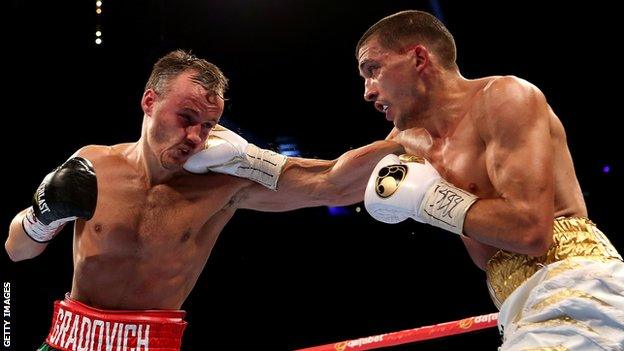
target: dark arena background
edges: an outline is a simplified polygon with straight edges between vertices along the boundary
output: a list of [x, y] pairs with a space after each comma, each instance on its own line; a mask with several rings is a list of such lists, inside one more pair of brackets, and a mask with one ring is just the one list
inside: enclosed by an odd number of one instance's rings
[[[490, 75], [517, 75], [539, 86], [564, 125], [590, 215], [622, 253], [624, 240], [619, 222], [622, 209], [622, 172], [620, 119], [622, 68], [619, 31], [622, 19], [614, 5], [598, 2], [545, 8], [545, 2], [385, 1], [370, 2], [352, 1], [233, 0], [227, 1], [113, 1], [47, 1], [7, 0], [1, 4], [4, 30], [2, 56], [3, 111], [2, 122], [4, 162], [2, 219], [4, 243], [12, 217], [30, 204], [31, 196], [43, 177], [83, 145], [137, 141], [143, 117], [139, 102], [152, 65], [157, 58], [176, 48], [188, 49], [219, 66], [230, 80], [227, 105], [222, 122], [256, 144], [303, 157], [334, 159], [344, 151], [385, 137], [392, 127], [363, 97], [363, 83], [357, 72], [353, 49], [362, 33], [380, 18], [403, 9], [418, 9], [435, 13], [456, 37], [459, 68], [467, 79]], [[223, 231], [194, 290], [184, 305], [189, 323], [182, 350], [289, 350], [449, 321], [497, 311], [488, 296], [484, 273], [473, 265], [457, 235], [411, 221], [391, 226], [372, 220], [360, 204], [341, 208], [320, 207], [284, 213], [238, 212]], [[72, 231], [67, 227], [40, 257], [13, 264], [3, 250], [0, 263], [1, 281], [10, 283], [10, 346], [0, 350], [34, 350], [44, 340], [49, 328], [53, 301], [70, 290], [72, 269]], [[501, 340], [495, 328], [468, 334], [389, 348], [393, 350], [495, 350]]]

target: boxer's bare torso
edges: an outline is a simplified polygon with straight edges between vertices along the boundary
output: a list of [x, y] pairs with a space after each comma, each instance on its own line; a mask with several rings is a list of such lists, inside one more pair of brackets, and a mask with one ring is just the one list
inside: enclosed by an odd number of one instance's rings
[[206, 262], [220, 232], [235, 212], [230, 200], [240, 189], [249, 184], [248, 180], [220, 174], [195, 175], [182, 173], [161, 184], [151, 185], [137, 164], [132, 162], [127, 155], [133, 144], [122, 144], [110, 147], [96, 146], [84, 148], [80, 155], [91, 160], [97, 172], [98, 188], [98, 199], [97, 208], [93, 218], [87, 222], [80, 220], [76, 222], [74, 241], [74, 271], [71, 297], [96, 308], [110, 309], [178, 309], [189, 294]]
[[[495, 198], [500, 196], [492, 183], [487, 169], [493, 165], [486, 163], [486, 144], [483, 139], [482, 132], [485, 123], [489, 123], [493, 118], [484, 118], [485, 114], [490, 113], [490, 106], [496, 103], [497, 93], [487, 90], [492, 88], [490, 83], [500, 77], [490, 77], [471, 81], [473, 92], [465, 102], [465, 114], [451, 133], [441, 138], [433, 138], [425, 129], [417, 128], [404, 131], [400, 137], [400, 141], [409, 153], [424, 155], [446, 180], [459, 187], [469, 191], [481, 198]], [[547, 108], [550, 137], [538, 146], [552, 149], [552, 167], [554, 174], [554, 216], [586, 216], [587, 212], [581, 191], [576, 177], [563, 126], [552, 110]], [[467, 248], [474, 261], [479, 267], [484, 268], [488, 259], [499, 249], [470, 239], [464, 239]], [[529, 155], [525, 155], [527, 163], [532, 161]]]

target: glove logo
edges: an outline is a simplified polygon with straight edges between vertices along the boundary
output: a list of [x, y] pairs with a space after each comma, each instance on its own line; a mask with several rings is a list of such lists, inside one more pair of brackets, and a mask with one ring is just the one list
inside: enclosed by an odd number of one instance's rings
[[379, 197], [383, 198], [387, 198], [393, 195], [397, 190], [402, 182], [405, 178], [408, 170], [407, 166], [401, 165], [390, 165], [384, 167], [379, 170], [376, 181], [375, 186], [376, 192]]
[[44, 181], [38, 188], [36, 194], [36, 202], [38, 205], [41, 214], [45, 213], [50, 211], [49, 207], [46, 202], [45, 197], [45, 188], [46, 184]]

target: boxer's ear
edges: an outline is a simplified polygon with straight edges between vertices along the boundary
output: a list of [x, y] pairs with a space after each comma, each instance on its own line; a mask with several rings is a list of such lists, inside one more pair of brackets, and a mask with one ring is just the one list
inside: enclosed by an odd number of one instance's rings
[[145, 115], [150, 116], [151, 116], [153, 108], [153, 106], [157, 98], [157, 94], [152, 88], [145, 90], [141, 102], [141, 106], [143, 111]]
[[415, 45], [408, 53], [414, 61], [417, 71], [421, 71], [430, 64], [430, 53], [426, 47], [422, 45]]

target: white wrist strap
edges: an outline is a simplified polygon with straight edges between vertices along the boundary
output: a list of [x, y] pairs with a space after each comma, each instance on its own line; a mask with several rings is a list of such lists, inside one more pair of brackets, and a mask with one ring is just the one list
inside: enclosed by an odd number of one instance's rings
[[475, 195], [458, 188], [441, 179], [429, 187], [419, 208], [418, 215], [425, 222], [457, 234], [463, 234], [463, 226], [466, 213], [471, 205], [478, 199]]
[[249, 166], [242, 166], [238, 168], [236, 172], [238, 176], [251, 179], [273, 190], [277, 190], [277, 183], [283, 167], [287, 159], [287, 157], [269, 150], [259, 148], [253, 144], [249, 144], [247, 150], [246, 149]]
[[48, 242], [54, 238], [59, 228], [68, 221], [76, 219], [76, 217], [72, 217], [54, 221], [47, 225], [41, 222], [37, 219], [31, 206], [27, 211], [22, 221], [22, 226], [27, 235], [33, 240], [39, 243], [43, 243]]

